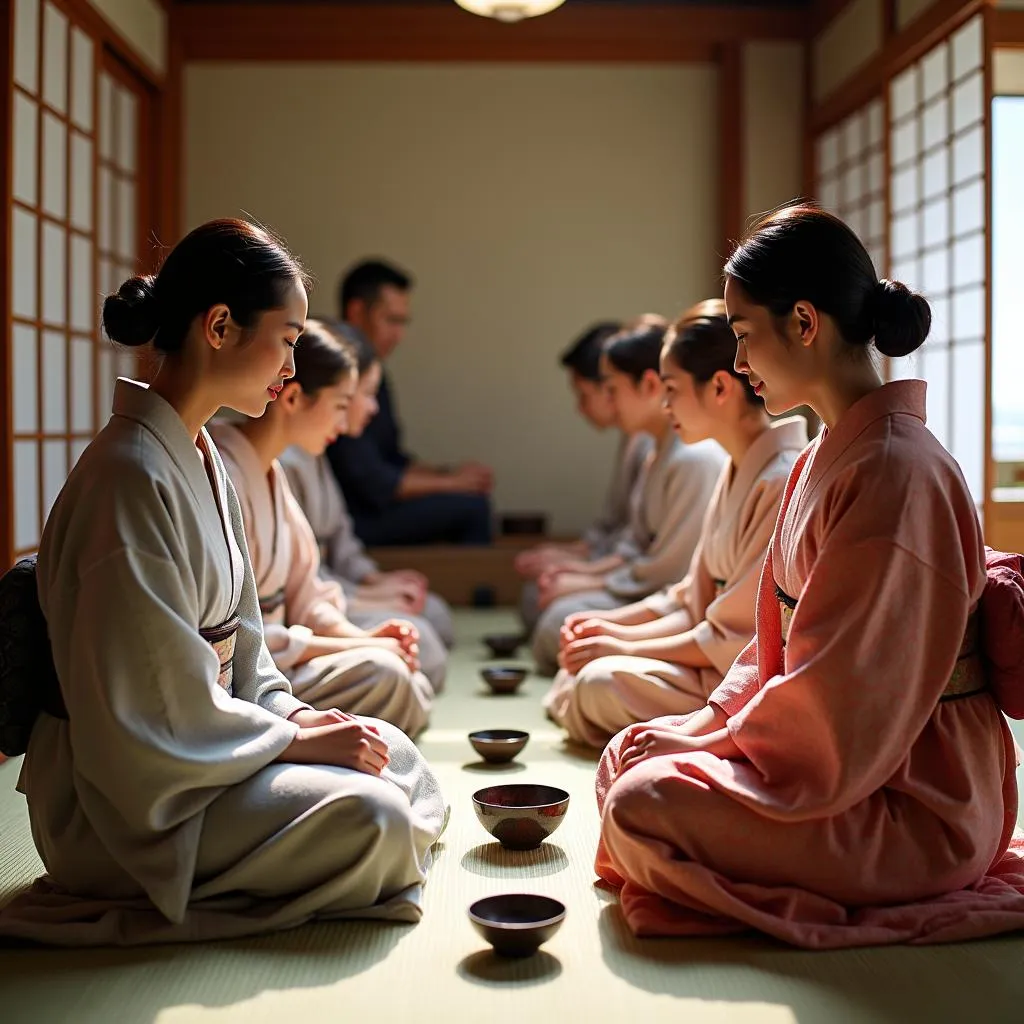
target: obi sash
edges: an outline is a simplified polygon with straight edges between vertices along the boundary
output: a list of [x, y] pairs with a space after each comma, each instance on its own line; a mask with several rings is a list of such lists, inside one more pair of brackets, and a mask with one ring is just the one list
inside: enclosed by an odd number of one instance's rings
[[[986, 691], [986, 682], [979, 644], [979, 619], [977, 611], [969, 616], [957, 660], [940, 700], [942, 702], [970, 697]], [[779, 605], [783, 649], [787, 644], [790, 627], [798, 602], [787, 594], [776, 584], [776, 595]]]
[[261, 612], [264, 616], [273, 614], [285, 606], [286, 598], [284, 587], [267, 596], [258, 598]]
[[217, 680], [218, 684], [230, 694], [232, 693], [233, 668], [233, 661], [237, 632], [240, 625], [240, 618], [236, 615], [221, 625], [199, 630], [201, 636], [209, 643], [219, 660], [220, 669]]

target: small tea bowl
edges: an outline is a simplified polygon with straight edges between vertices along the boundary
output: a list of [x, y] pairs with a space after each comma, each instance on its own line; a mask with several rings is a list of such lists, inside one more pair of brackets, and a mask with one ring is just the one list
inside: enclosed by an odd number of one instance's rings
[[544, 785], [511, 783], [486, 787], [473, 794], [474, 810], [482, 826], [507, 849], [527, 850], [536, 848], [559, 827], [567, 813], [570, 797], [568, 792], [560, 788]]
[[494, 658], [505, 658], [514, 657], [517, 651], [524, 642], [524, 638], [517, 634], [492, 634], [483, 637], [483, 642]]
[[474, 731], [467, 737], [474, 749], [485, 761], [496, 764], [506, 763], [514, 759], [525, 747], [531, 735], [527, 732], [518, 730], [498, 729]]
[[567, 913], [564, 904], [552, 898], [529, 894], [506, 894], [484, 898], [473, 903], [468, 910], [469, 918], [478, 932], [493, 948], [498, 955], [509, 957], [523, 957], [532, 955], [559, 930]]
[[481, 675], [494, 694], [511, 694], [516, 692], [528, 675], [528, 670], [524, 668], [512, 667], [491, 667], [479, 670]]

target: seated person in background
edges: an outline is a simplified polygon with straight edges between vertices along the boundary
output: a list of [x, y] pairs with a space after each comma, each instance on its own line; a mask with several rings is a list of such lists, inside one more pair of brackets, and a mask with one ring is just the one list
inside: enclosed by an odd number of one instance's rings
[[[348, 597], [348, 618], [357, 625], [369, 629], [396, 615], [407, 617], [420, 631], [420, 661], [431, 662], [429, 651], [431, 631], [449, 648], [455, 642], [450, 608], [442, 598], [429, 591], [426, 576], [411, 569], [382, 573], [356, 536], [342, 491], [324, 454], [313, 454], [301, 445], [292, 445], [279, 457], [293, 493], [316, 536], [321, 552], [321, 575], [339, 582]], [[358, 361], [359, 380], [347, 414], [347, 434], [358, 438], [377, 412], [377, 392], [381, 378], [381, 365], [369, 343], [339, 326], [320, 325], [353, 349]], [[309, 345], [305, 336], [296, 354], [297, 374], [300, 380]]]
[[292, 369], [291, 349], [307, 315], [306, 277], [295, 259], [267, 231], [239, 220], [220, 220], [199, 226], [173, 248], [156, 277], [131, 277], [103, 302], [103, 328], [111, 339], [126, 346], [148, 346], [161, 360], [151, 386], [118, 379], [110, 418], [79, 459], [49, 514], [39, 550], [37, 586], [67, 717], [41, 713], [35, 720], [18, 781], [46, 875], [0, 910], [0, 936], [68, 946], [214, 941], [293, 927], [315, 918], [365, 917], [417, 921], [422, 913], [422, 888], [446, 814], [436, 779], [410, 740], [391, 724], [313, 708], [295, 695], [267, 652], [238, 501], [204, 423], [222, 406], [257, 417]]
[[628, 727], [607, 745], [596, 781], [602, 815], [596, 873], [619, 892], [623, 916], [635, 935], [708, 935], [756, 930], [811, 948], [958, 941], [1024, 927], [1024, 838], [1014, 837], [1017, 799], [1014, 741], [987, 678], [987, 651], [1001, 647], [1001, 638], [977, 633], [977, 609], [987, 583], [985, 547], [974, 500], [955, 461], [925, 426], [926, 385], [914, 379], [882, 383], [871, 346], [889, 358], [905, 357], [924, 343], [932, 319], [927, 301], [898, 282], [877, 279], [870, 256], [847, 225], [816, 207], [785, 208], [762, 219], [726, 264], [725, 304], [739, 342], [736, 361], [775, 415], [809, 403], [826, 427], [797, 461], [787, 484], [757, 593], [756, 634], [701, 710]]
[[[348, 503], [357, 534], [366, 545], [410, 545], [440, 542], [484, 546], [492, 540], [492, 518], [489, 496], [493, 488], [493, 474], [488, 467], [470, 462], [453, 471], [418, 463], [403, 451], [399, 426], [386, 373], [382, 377], [378, 396], [379, 412], [360, 437], [341, 437], [328, 448], [328, 457]], [[384, 262], [368, 261], [351, 268], [341, 282], [339, 301], [341, 319], [370, 343], [382, 364], [400, 344], [410, 319], [411, 277]]]
[[685, 580], [669, 589], [616, 611], [570, 615], [563, 629], [562, 669], [544, 702], [549, 714], [576, 741], [599, 748], [626, 725], [670, 714], [684, 714], [700, 709], [755, 632], [755, 603], [760, 574], [789, 472], [807, 442], [806, 423], [799, 415], [773, 424], [748, 379], [734, 369], [736, 342], [721, 300], [709, 300], [669, 331], [660, 361], [672, 427], [685, 444], [714, 439], [729, 455], [706, 515], [700, 540]]
[[726, 456], [718, 445], [709, 441], [691, 446], [682, 444], [672, 430], [665, 409], [659, 366], [666, 327], [646, 326], [622, 332], [605, 341], [602, 356], [602, 375], [611, 396], [619, 428], [628, 435], [649, 434], [654, 440], [630, 499], [630, 529], [613, 554], [596, 560], [566, 562], [548, 571], [540, 579], [541, 616], [533, 637], [533, 652], [540, 672], [555, 674], [565, 619], [574, 612], [609, 610], [648, 596], [681, 579], [690, 563], [700, 535], [701, 525]]
[[[339, 584], [319, 577], [319, 555], [314, 535], [292, 494], [276, 457], [292, 443], [323, 447], [341, 429], [356, 383], [355, 355], [309, 323], [301, 344], [308, 344], [318, 358], [306, 358], [303, 376], [287, 380], [262, 417], [239, 424], [217, 423], [210, 429], [238, 496], [262, 614], [267, 646], [278, 667], [290, 678], [294, 694], [312, 705], [385, 719], [413, 737], [426, 726], [434, 690], [420, 668], [417, 630], [407, 622], [389, 621], [369, 632], [354, 625], [345, 615], [345, 598]], [[445, 664], [432, 666], [436, 684], [443, 683]]]
[[[613, 473], [601, 515], [576, 543], [542, 545], [522, 552], [516, 559], [516, 569], [526, 581], [523, 587], [520, 608], [524, 623], [530, 632], [535, 627], [540, 614], [536, 580], [549, 570], [567, 562], [599, 558], [612, 553], [628, 527], [630, 495], [652, 442], [649, 436], [642, 434], [630, 435], [622, 433]], [[615, 426], [615, 411], [599, 371], [603, 343], [622, 329], [622, 324], [608, 322], [595, 325], [578, 338], [561, 358], [561, 364], [567, 371], [579, 414], [593, 427], [602, 431]]]

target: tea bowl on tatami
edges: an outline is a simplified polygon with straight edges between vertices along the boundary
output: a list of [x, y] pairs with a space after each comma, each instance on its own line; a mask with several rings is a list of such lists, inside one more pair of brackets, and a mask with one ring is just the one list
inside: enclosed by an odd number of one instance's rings
[[483, 641], [495, 658], [505, 658], [514, 657], [518, 649], [524, 642], [524, 637], [519, 634], [491, 634], [484, 636]]
[[536, 848], [558, 828], [566, 815], [570, 799], [568, 791], [555, 787], [535, 784], [502, 784], [483, 788], [472, 795], [474, 810], [482, 826], [507, 849], [527, 850]]
[[499, 729], [477, 730], [469, 734], [468, 738], [475, 751], [488, 763], [501, 764], [510, 762], [524, 749], [530, 737], [529, 733], [521, 730]]
[[528, 675], [528, 670], [524, 668], [505, 666], [503, 667], [491, 667], [481, 669], [480, 674], [494, 694], [511, 694], [516, 692]]
[[565, 918], [566, 910], [564, 904], [552, 898], [529, 894], [503, 894], [478, 900], [469, 907], [468, 914], [472, 923], [481, 936], [490, 943], [497, 954], [512, 957], [522, 957], [531, 955], [557, 932]]

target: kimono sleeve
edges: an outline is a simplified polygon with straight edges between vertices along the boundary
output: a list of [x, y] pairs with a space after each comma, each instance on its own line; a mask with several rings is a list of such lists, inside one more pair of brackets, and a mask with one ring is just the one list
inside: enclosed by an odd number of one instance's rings
[[761, 482], [750, 495], [741, 514], [740, 536], [734, 538], [737, 550], [736, 567], [721, 592], [707, 605], [703, 620], [697, 622], [692, 631], [694, 640], [719, 672], [725, 674], [756, 631], [756, 610], [759, 586], [768, 546], [772, 536], [785, 484], [784, 478]]
[[[958, 655], [972, 601], [964, 586], [887, 537], [873, 537], [848, 544], [840, 534], [825, 544], [806, 583], [789, 628], [784, 673], [770, 678], [727, 722], [733, 740], [761, 776], [770, 798], [764, 813], [781, 820], [804, 820], [841, 814], [884, 785], [901, 764], [938, 704]], [[727, 694], [737, 681], [728, 677], [719, 689]]]
[[613, 595], [626, 601], [639, 599], [680, 580], [691, 560], [698, 544], [714, 480], [718, 474], [718, 465], [708, 468], [697, 462], [682, 462], [673, 466], [664, 498], [664, 513], [646, 550], [606, 576], [604, 584]]

